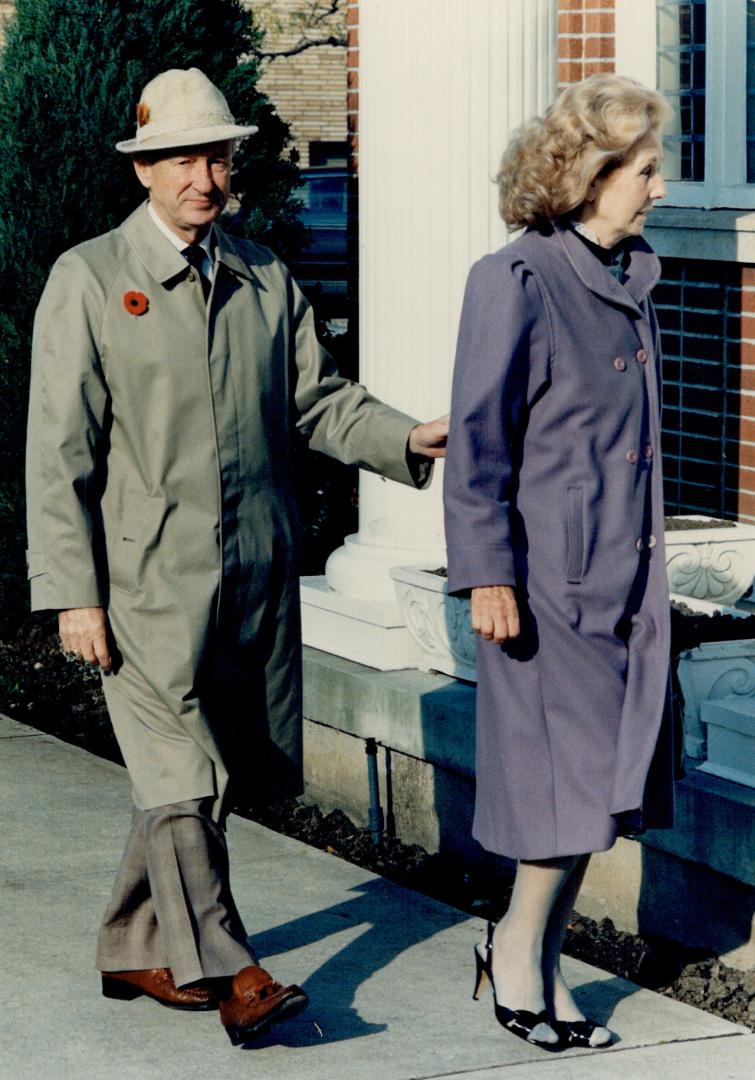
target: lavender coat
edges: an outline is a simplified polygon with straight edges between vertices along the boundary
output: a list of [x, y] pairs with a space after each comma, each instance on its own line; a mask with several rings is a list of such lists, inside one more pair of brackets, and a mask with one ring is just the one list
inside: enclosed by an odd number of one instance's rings
[[522, 636], [505, 647], [478, 639], [477, 790], [474, 835], [486, 849], [515, 858], [537, 859], [609, 849], [621, 831], [671, 824], [672, 756], [668, 714], [669, 612], [663, 541], [663, 507], [660, 456], [660, 362], [657, 324], [648, 293], [659, 277], [659, 261], [643, 240], [634, 241], [626, 283], [620, 284], [571, 230], [556, 223], [550, 230], [528, 232], [497, 253], [483, 258], [470, 271], [460, 326], [445, 480], [449, 588], [453, 593], [492, 583], [516, 585], [523, 618]]

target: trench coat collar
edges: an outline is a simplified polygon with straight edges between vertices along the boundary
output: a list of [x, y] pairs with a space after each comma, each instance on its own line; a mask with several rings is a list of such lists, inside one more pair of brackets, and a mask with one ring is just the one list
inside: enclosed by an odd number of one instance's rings
[[564, 220], [553, 221], [554, 233], [578, 276], [591, 291], [605, 300], [641, 313], [643, 301], [660, 278], [661, 270], [660, 260], [642, 237], [633, 238], [629, 245], [630, 257], [624, 282], [620, 283], [594, 255]]
[[233, 238], [224, 233], [222, 229], [215, 225], [215, 233], [217, 241], [216, 252], [216, 261], [225, 266], [233, 273], [246, 278], [255, 283], [260, 284], [259, 280], [250, 267], [239, 254], [234, 244]]
[[[165, 284], [187, 272], [188, 264], [181, 252], [156, 227], [147, 210], [146, 200], [124, 222], [122, 228], [132, 248], [146, 269], [157, 282]], [[256, 280], [252, 271], [237, 252], [230, 238], [217, 226], [214, 226], [217, 243], [216, 250], [216, 260], [224, 265], [234, 273], [252, 280]]]

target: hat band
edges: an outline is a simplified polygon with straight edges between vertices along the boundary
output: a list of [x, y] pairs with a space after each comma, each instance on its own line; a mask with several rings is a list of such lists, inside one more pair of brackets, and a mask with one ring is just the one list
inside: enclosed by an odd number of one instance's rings
[[136, 139], [138, 143], [162, 136], [188, 132], [198, 129], [232, 126], [236, 123], [230, 114], [214, 110], [206, 113], [195, 113], [189, 119], [184, 115], [169, 117], [163, 117], [158, 120], [151, 120], [137, 128]]

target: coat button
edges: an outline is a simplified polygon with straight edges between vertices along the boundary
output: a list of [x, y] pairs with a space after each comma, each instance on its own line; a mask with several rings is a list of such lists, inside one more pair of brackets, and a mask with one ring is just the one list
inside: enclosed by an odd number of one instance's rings
[[643, 452], [645, 459], [651, 459], [654, 453], [653, 448], [651, 444], [647, 444], [644, 448]]
[[619, 357], [614, 360], [614, 366], [617, 371], [621, 372], [625, 371], [627, 367], [627, 363], [623, 358]]
[[641, 364], [645, 364], [648, 359], [648, 355], [645, 349], [640, 349], [636, 354], [637, 361]]
[[647, 542], [647, 546], [650, 550], [655, 547], [657, 543], [656, 537], [652, 534], [649, 534]]
[[626, 454], [626, 460], [631, 464], [637, 463], [638, 459], [638, 455], [637, 451], [633, 450], [629, 450]]
[[196, 280], [196, 276], [194, 272], [190, 270], [186, 277], [187, 282], [193, 282]]
[[638, 538], [635, 545], [638, 552], [642, 552], [644, 548], [644, 543], [642, 539]]

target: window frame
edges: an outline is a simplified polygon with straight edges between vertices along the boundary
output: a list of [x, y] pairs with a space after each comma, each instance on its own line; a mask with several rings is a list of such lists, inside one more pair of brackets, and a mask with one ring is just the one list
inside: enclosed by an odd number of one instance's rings
[[[708, 0], [706, 11], [705, 86], [705, 181], [668, 181], [668, 195], [661, 205], [668, 206], [711, 209], [725, 208], [738, 209], [755, 208], [755, 182], [747, 183], [746, 122], [747, 0]], [[615, 72], [636, 78], [651, 87], [657, 87], [656, 58], [657, 44], [656, 21], [656, 0], [616, 0]]]

